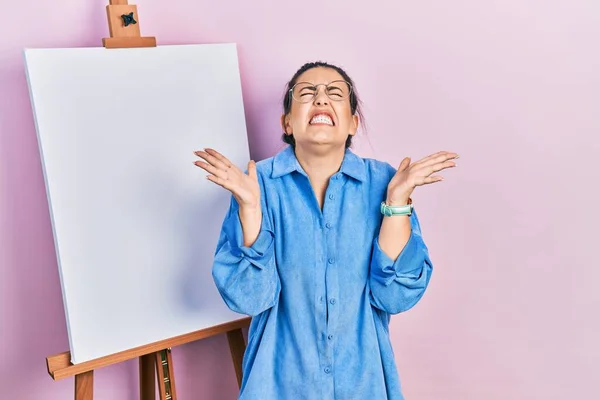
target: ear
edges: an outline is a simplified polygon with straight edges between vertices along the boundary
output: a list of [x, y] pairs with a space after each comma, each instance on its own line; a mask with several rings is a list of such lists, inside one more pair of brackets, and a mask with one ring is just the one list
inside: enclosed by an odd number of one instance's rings
[[288, 135], [292, 133], [292, 129], [289, 120], [289, 115], [286, 115], [284, 113], [281, 117], [281, 121], [280, 121], [283, 131]]
[[360, 120], [359, 121], [359, 116], [355, 114], [355, 115], [352, 116], [352, 125], [351, 125], [349, 134], [353, 137], [356, 133], [357, 132]]

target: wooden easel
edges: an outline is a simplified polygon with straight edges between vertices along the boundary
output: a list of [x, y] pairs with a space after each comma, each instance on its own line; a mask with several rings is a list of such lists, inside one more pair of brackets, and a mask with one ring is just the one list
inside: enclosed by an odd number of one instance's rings
[[75, 380], [74, 400], [93, 400], [93, 370], [139, 357], [140, 400], [155, 400], [156, 393], [155, 388], [156, 383], [155, 375], [158, 379], [160, 400], [177, 400], [171, 353], [171, 348], [177, 346], [221, 334], [226, 332], [239, 388], [241, 387], [242, 377], [242, 362], [246, 345], [243, 335], [242, 328], [249, 326], [250, 318], [246, 318], [236, 321], [168, 339], [92, 360], [76, 364], [70, 362], [70, 352], [65, 352], [50, 356], [46, 358], [48, 372], [55, 381], [74, 376]]
[[[155, 400], [156, 390], [156, 384], [155, 375], [158, 380], [160, 400], [177, 400], [176, 388], [173, 370], [173, 363], [170, 348], [220, 334], [226, 333], [239, 387], [242, 380], [242, 366], [243, 356], [246, 346], [241, 328], [249, 327], [250, 317], [232, 322], [157, 342], [96, 359], [72, 365], [70, 352], [65, 352], [50, 356], [46, 358], [48, 374], [55, 380], [75, 376], [74, 400], [93, 400], [93, 376], [94, 370], [107, 366], [139, 357], [140, 400]], [[156, 47], [156, 37], [141, 37], [137, 9], [136, 5], [129, 5], [127, 0], [110, 0], [106, 8], [110, 35], [110, 38], [103, 38], [103, 46], [108, 49], [115, 48]]]
[[107, 13], [110, 37], [108, 38], [103, 38], [103, 46], [106, 48], [122, 48], [145, 47], [156, 47], [156, 37], [142, 37], [140, 31], [140, 27], [136, 5], [129, 5], [127, 0], [110, 0], [110, 4], [106, 8]]

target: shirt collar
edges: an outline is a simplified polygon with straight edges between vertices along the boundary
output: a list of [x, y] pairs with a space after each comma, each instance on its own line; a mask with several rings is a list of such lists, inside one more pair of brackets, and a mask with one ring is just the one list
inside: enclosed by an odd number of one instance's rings
[[[306, 176], [305, 170], [304, 171], [296, 158], [293, 147], [288, 145], [285, 149], [279, 152], [274, 158], [273, 163], [272, 178], [277, 178], [295, 171], [299, 172]], [[346, 149], [340, 172], [362, 182], [366, 177], [365, 167], [363, 159], [353, 153], [350, 149]]]

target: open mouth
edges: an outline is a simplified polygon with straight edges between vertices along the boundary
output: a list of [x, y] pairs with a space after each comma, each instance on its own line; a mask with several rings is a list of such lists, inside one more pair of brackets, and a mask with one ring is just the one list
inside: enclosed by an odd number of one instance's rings
[[311, 119], [309, 123], [311, 125], [323, 125], [334, 126], [333, 118], [332, 118], [330, 114], [326, 113], [316, 113]]

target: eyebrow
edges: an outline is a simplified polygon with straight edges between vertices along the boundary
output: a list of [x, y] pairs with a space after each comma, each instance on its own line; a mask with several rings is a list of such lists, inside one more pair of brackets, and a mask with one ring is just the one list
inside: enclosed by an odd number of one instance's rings
[[299, 85], [303, 84], [308, 85], [304, 87], [309, 87], [314, 88], [318, 85], [324, 85], [327, 87], [332, 87], [330, 86], [338, 87], [344, 83], [344, 81], [336, 80], [330, 82], [326, 83], [315, 84], [311, 82], [301, 81], [302, 82], [298, 82], [294, 85]]
[[307, 82], [306, 86], [301, 86], [300, 89], [301, 91], [308, 90], [316, 90], [316, 86], [312, 84], [308, 83]]

